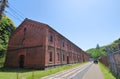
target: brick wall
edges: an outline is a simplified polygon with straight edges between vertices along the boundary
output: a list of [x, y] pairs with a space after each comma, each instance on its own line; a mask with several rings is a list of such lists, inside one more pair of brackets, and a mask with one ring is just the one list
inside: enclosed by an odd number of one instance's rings
[[24, 66], [22, 67], [29, 68], [43, 68], [51, 66], [60, 65], [62, 65], [72, 63], [83, 62], [88, 61], [88, 55], [81, 49], [66, 38], [53, 29], [49, 26], [45, 24], [38, 22], [27, 19], [25, 19], [25, 20], [15, 31], [11, 36], [9, 41], [8, 50], [6, 58], [5, 66], [14, 67], [18, 67], [22, 65], [24, 62]]

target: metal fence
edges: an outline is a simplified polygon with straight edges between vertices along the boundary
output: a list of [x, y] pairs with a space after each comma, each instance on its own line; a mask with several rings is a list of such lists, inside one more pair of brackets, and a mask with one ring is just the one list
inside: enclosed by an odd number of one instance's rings
[[109, 67], [109, 68], [116, 76], [120, 76], [120, 51], [118, 51], [116, 52], [107, 54], [107, 56], [101, 57], [100, 61], [104, 64]]
[[118, 72], [117, 70], [118, 70], [117, 66], [119, 65], [115, 62], [118, 60], [115, 60], [114, 54], [109, 54], [108, 57], [108, 61], [110, 70], [116, 74], [117, 76]]

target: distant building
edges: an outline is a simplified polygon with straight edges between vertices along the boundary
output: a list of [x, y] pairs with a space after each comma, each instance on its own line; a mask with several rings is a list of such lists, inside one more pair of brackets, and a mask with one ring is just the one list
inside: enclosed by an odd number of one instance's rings
[[25, 19], [23, 22], [15, 31], [11, 36], [9, 41], [7, 54], [5, 64], [5, 66], [9, 67], [13, 67], [30, 68], [37, 68], [42, 69], [53, 66], [62, 65], [73, 63], [82, 62], [88, 61], [88, 56], [86, 52], [85, 52], [70, 41], [66, 38], [53, 29], [48, 25], [38, 22], [29, 19]]

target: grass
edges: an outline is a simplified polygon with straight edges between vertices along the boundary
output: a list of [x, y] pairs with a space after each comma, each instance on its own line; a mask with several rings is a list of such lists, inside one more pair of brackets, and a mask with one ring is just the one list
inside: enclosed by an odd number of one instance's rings
[[41, 79], [39, 78], [50, 75], [60, 71], [66, 70], [80, 65], [83, 63], [76, 63], [78, 64], [74, 64], [62, 66], [54, 68], [53, 68], [46, 70], [38, 70], [24, 69], [19, 69], [5, 68], [0, 68], [0, 78], [3, 79], [24, 79], [24, 78], [21, 77], [25, 77], [25, 79]]
[[105, 79], [117, 79], [113, 76], [112, 72], [110, 72], [109, 68], [106, 67], [106, 66], [99, 62], [99, 66], [103, 74], [104, 78]]

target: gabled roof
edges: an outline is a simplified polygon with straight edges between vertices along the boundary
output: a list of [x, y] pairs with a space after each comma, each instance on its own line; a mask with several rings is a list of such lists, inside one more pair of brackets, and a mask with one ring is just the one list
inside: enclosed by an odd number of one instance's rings
[[83, 50], [72, 42], [61, 34], [48, 25], [44, 23], [36, 21], [26, 18], [18, 27], [15, 31], [11, 36], [12, 36], [17, 32], [23, 27], [25, 27], [23, 26], [27, 23], [31, 23], [32, 25], [32, 23], [38, 25], [38, 26], [41, 25], [51, 29], [52, 30], [57, 33], [62, 37], [64, 38], [71, 43], [77, 47], [81, 50], [83, 51]]
[[49, 25], [39, 22], [26, 18], [25, 20], [24, 18], [24, 20], [16, 29], [12, 34], [11, 37], [15, 34], [17, 33], [15, 32], [17, 32], [22, 28], [23, 28], [26, 23], [28, 23], [35, 24], [39, 26], [40, 25], [44, 26], [48, 26]]

